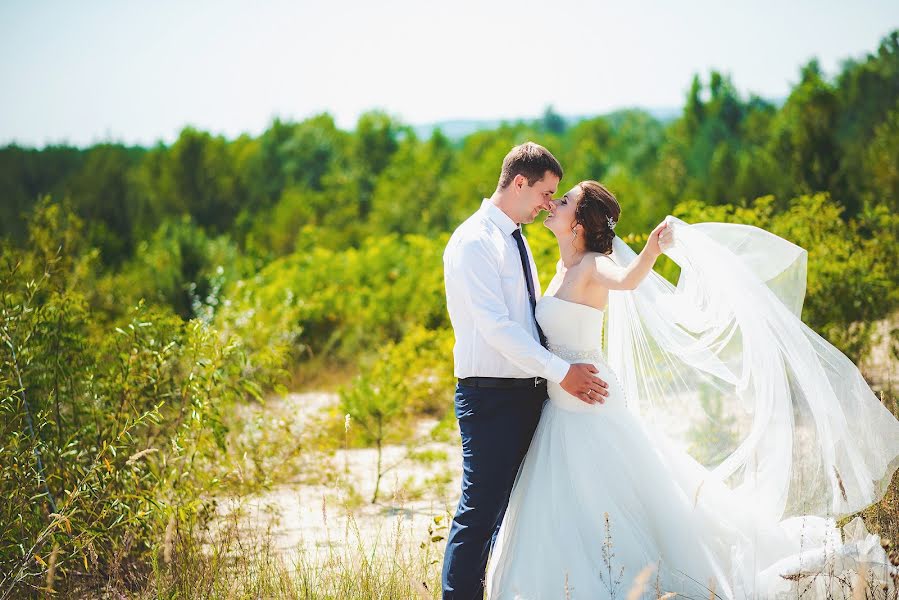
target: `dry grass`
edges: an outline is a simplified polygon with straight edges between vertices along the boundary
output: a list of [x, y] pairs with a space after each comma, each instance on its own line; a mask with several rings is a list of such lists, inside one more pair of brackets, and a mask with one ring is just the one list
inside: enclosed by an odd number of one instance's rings
[[355, 363], [335, 363], [333, 358], [327, 357], [314, 357], [297, 365], [291, 373], [287, 388], [298, 393], [305, 392], [336, 392], [339, 387], [352, 380], [359, 372], [359, 365]]
[[279, 553], [272, 542], [271, 532], [247, 532], [235, 518], [209, 538], [187, 531], [178, 531], [171, 561], [154, 561], [154, 575], [148, 586], [131, 597], [139, 599], [164, 598], [195, 599], [335, 599], [382, 600], [438, 598], [440, 590], [440, 563], [443, 545], [427, 541], [413, 542], [418, 536], [404, 528], [400, 520], [396, 520], [390, 530], [365, 541], [355, 526], [347, 527], [337, 538], [304, 550], [298, 549], [291, 554]]
[[[874, 504], [858, 514], [862, 517], [868, 530], [892, 542], [899, 542], [899, 469], [894, 474], [884, 496], [880, 502]], [[884, 382], [884, 389], [878, 390], [877, 395], [883, 404], [889, 409], [891, 413], [899, 418], [899, 399], [893, 386], [892, 378]], [[852, 516], [839, 521], [841, 526], [851, 520]]]

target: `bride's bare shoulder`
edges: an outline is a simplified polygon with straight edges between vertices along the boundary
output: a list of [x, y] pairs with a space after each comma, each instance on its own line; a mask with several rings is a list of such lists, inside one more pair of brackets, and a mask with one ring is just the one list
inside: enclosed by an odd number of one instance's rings
[[568, 269], [571, 278], [581, 282], [584, 284], [588, 284], [596, 279], [598, 272], [606, 262], [614, 267], [616, 266], [610, 257], [597, 252], [587, 252], [577, 264]]
[[597, 252], [589, 252], [581, 262], [589, 265], [589, 269], [591, 272], [602, 271], [606, 267], [610, 266], [617, 267], [617, 265], [611, 257], [611, 256]]

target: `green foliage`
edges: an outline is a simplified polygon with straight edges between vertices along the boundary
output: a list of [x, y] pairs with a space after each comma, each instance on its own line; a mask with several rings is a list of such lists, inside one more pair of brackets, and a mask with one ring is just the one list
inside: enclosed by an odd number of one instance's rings
[[839, 157], [835, 133], [840, 114], [839, 100], [835, 88], [825, 80], [817, 62], [813, 61], [802, 69], [800, 84], [792, 91], [774, 124], [771, 145], [771, 153], [777, 163], [783, 165], [788, 170], [790, 186], [785, 192], [806, 194], [833, 189], [838, 175]]
[[446, 234], [433, 238], [413, 234], [401, 237], [392, 235], [367, 238], [360, 248], [332, 251], [315, 244], [280, 259], [274, 260], [250, 280], [239, 280], [226, 290], [227, 306], [222, 306], [219, 323], [226, 330], [237, 333], [254, 348], [273, 343], [295, 343], [296, 357], [325, 354], [337, 359], [348, 359], [378, 344], [401, 338], [411, 325], [420, 324], [432, 330], [448, 325], [443, 296], [442, 253], [447, 240]]
[[866, 205], [873, 207], [881, 205], [893, 212], [899, 212], [899, 154], [899, 99], [896, 106], [891, 110], [886, 119], [874, 129], [873, 139], [865, 154], [866, 160], [866, 170], [870, 184], [870, 190], [865, 196]]
[[[170, 519], [206, 514], [209, 507], [201, 492], [212, 489], [227, 466], [220, 461], [226, 431], [221, 414], [232, 404], [276, 384], [285, 373], [272, 364], [248, 377], [246, 349], [234, 338], [224, 339], [201, 320], [185, 321], [166, 307], [140, 301], [121, 317], [108, 322], [95, 320], [79, 270], [97, 257], [93, 251], [79, 256], [81, 221], [55, 204], [43, 203], [31, 222], [26, 252], [4, 248], [0, 254], [0, 376], [0, 492], [5, 500], [0, 509], [0, 593], [24, 592], [45, 574], [51, 552], [57, 574], [107, 572], [111, 565], [142, 561], [153, 547], [160, 531]], [[52, 246], [63, 247], [69, 254], [50, 253]]]
[[150, 239], [140, 243], [138, 254], [117, 273], [111, 274], [99, 283], [105, 307], [111, 312], [118, 306], [132, 304], [141, 298], [170, 307], [183, 318], [204, 317], [208, 322], [219, 301], [218, 293], [226, 281], [234, 280], [251, 270], [250, 264], [240, 253], [228, 236], [210, 237], [193, 223], [189, 216], [185, 216], [178, 220], [165, 220]]
[[167, 149], [159, 148], [147, 159], [150, 164], [154, 164], [159, 176], [145, 179], [146, 193], [150, 198], [156, 198], [165, 209], [159, 216], [189, 214], [202, 226], [216, 232], [225, 231], [231, 226], [245, 194], [232, 157], [233, 146], [220, 136], [215, 137], [187, 126], [172, 147]]
[[450, 329], [430, 330], [421, 327], [413, 327], [401, 341], [389, 343], [381, 347], [368, 366], [363, 369], [351, 386], [344, 387], [341, 392], [342, 409], [352, 417], [354, 421], [362, 425], [363, 443], [373, 443], [371, 419], [379, 415], [394, 416], [402, 412], [409, 417], [425, 415], [441, 418], [451, 405], [453, 382], [452, 350], [453, 337]]
[[107, 264], [116, 265], [134, 252], [132, 225], [137, 217], [133, 184], [129, 177], [131, 169], [138, 164], [143, 154], [142, 150], [111, 144], [100, 144], [87, 150], [84, 157], [84, 164], [74, 175], [68, 186], [68, 193], [78, 200], [78, 214], [89, 226], [87, 237], [91, 245], [100, 249], [101, 257]]
[[0, 234], [22, 244], [27, 238], [27, 216], [40, 199], [47, 195], [60, 199], [66, 195], [66, 182], [81, 170], [84, 162], [83, 153], [76, 148], [65, 146], [49, 146], [41, 150], [25, 148], [13, 145], [0, 149], [0, 188], [3, 198], [0, 202]]
[[321, 202], [319, 198], [322, 193], [300, 188], [291, 187], [284, 190], [277, 202], [264, 214], [264, 218], [254, 219], [246, 236], [245, 245], [251, 253], [271, 259], [278, 256], [283, 256], [301, 249], [299, 245], [303, 237], [308, 237], [312, 232], [305, 232], [303, 228], [314, 229], [314, 224], [320, 221], [319, 214], [316, 208]]
[[444, 179], [453, 168], [453, 154], [448, 140], [436, 131], [430, 140], [423, 143], [410, 136], [402, 142], [388, 165], [380, 175], [377, 181], [372, 201], [372, 211], [369, 221], [372, 232], [391, 231], [401, 233], [425, 233], [433, 231], [448, 231], [453, 225], [449, 218], [453, 213], [451, 204], [456, 200], [446, 193]]
[[363, 370], [350, 385], [343, 388], [340, 393], [342, 410], [352, 419], [353, 429], [364, 444], [374, 445], [378, 448], [377, 481], [372, 502], [377, 501], [380, 479], [384, 472], [381, 453], [384, 444], [408, 439], [414, 419], [424, 414], [442, 416], [450, 408], [453, 375], [452, 364], [452, 333], [447, 329], [435, 331], [416, 326], [398, 343], [390, 343], [381, 348], [374, 363]]

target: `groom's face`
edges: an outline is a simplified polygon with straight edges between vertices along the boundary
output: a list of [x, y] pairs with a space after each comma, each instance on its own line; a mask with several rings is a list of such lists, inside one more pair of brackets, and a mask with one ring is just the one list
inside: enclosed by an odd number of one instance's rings
[[550, 210], [553, 196], [556, 192], [559, 181], [558, 177], [550, 171], [546, 171], [542, 179], [534, 182], [533, 186], [529, 185], [526, 177], [518, 175], [513, 182], [518, 194], [520, 213], [518, 223], [532, 223], [541, 210]]

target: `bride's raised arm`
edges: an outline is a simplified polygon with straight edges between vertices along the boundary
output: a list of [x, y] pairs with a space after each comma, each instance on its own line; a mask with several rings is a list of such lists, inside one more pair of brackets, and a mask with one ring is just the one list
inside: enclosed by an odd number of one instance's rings
[[616, 290], [634, 290], [652, 269], [656, 260], [662, 252], [662, 247], [667, 245], [670, 240], [671, 233], [667, 226], [667, 222], [663, 221], [650, 234], [646, 244], [635, 260], [625, 267], [618, 266], [609, 256], [601, 255], [595, 258], [595, 269], [591, 272], [597, 283], [609, 289]]

